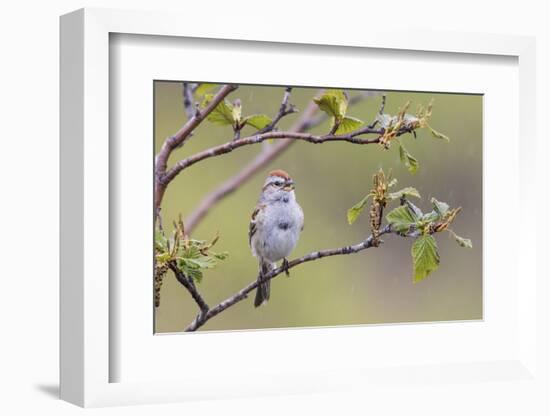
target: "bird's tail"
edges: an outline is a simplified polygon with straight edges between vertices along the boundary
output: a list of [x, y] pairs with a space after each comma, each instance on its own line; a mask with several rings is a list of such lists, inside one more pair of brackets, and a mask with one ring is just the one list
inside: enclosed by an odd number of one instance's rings
[[[254, 304], [255, 307], [258, 307], [269, 300], [270, 294], [270, 280], [260, 283], [258, 286], [256, 293]], [[273, 264], [260, 260], [258, 280], [260, 280], [273, 269]]]

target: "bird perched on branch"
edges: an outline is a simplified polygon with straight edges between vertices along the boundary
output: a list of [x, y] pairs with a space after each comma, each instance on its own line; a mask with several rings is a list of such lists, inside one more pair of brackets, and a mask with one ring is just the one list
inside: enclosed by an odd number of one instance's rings
[[296, 200], [294, 189], [294, 182], [287, 172], [280, 170], [275, 170], [269, 173], [252, 216], [249, 228], [249, 243], [253, 254], [259, 261], [259, 272], [258, 279], [259, 283], [256, 293], [254, 304], [257, 307], [268, 301], [270, 296], [270, 281], [262, 281], [264, 276], [274, 269], [278, 261], [283, 260], [283, 266], [287, 275], [289, 275], [287, 257], [295, 247], [298, 241], [300, 233], [303, 229], [304, 217], [302, 209]]

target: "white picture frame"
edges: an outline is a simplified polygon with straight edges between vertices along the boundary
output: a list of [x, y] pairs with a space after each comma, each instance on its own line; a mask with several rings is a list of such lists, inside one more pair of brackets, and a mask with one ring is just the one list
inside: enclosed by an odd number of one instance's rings
[[[507, 56], [517, 59], [519, 93], [518, 140], [528, 140], [535, 135], [535, 39], [525, 37], [459, 33], [407, 33], [390, 25], [366, 33], [353, 28], [337, 35], [314, 29], [302, 32], [297, 28], [280, 31], [278, 27], [264, 24], [249, 28], [246, 36], [233, 32], [229, 22], [206, 26], [188, 19], [185, 26], [179, 24], [184, 18], [176, 14], [92, 9], [83, 9], [61, 17], [61, 355], [61, 398], [81, 406], [98, 406], [190, 400], [199, 398], [232, 397], [287, 393], [318, 392], [352, 388], [360, 395], [362, 388], [392, 384], [397, 377], [403, 385], [419, 383], [432, 390], [434, 381], [480, 383], [485, 379], [519, 383], [532, 383], [533, 389], [542, 383], [536, 359], [537, 336], [536, 317], [542, 311], [536, 304], [535, 231], [527, 214], [518, 217], [522, 238], [517, 251], [517, 269], [508, 271], [518, 285], [513, 319], [517, 319], [514, 348], [495, 355], [496, 360], [481, 359], [454, 363], [442, 355], [438, 364], [413, 358], [402, 369], [384, 365], [376, 369], [371, 365], [368, 372], [337, 364], [320, 372], [282, 368], [260, 384], [245, 378], [214, 383], [208, 371], [176, 379], [150, 377], [150, 370], [144, 379], [113, 382], [113, 367], [122, 359], [112, 347], [111, 312], [115, 310], [109, 278], [112, 266], [109, 261], [110, 227], [116, 227], [110, 214], [110, 174], [117, 169], [109, 154], [110, 123], [110, 38], [112, 34], [159, 36], [163, 39], [184, 38], [223, 39], [227, 41], [278, 42], [282, 50], [289, 44], [366, 48], [378, 50], [425, 51], [443, 54], [468, 54], [474, 61], [477, 55]], [[534, 201], [534, 179], [530, 174], [536, 157], [533, 146], [518, 146], [517, 186], [511, 192], [523, 202], [516, 207], [522, 211]], [[276, 333], [298, 343], [305, 343], [313, 334], [295, 331], [287, 334]], [[168, 352], [178, 341], [170, 337], [155, 337]], [[428, 323], [423, 328], [411, 326], [399, 329], [413, 336], [415, 331], [430, 331]], [[264, 331], [250, 336], [276, 342], [272, 331]], [[323, 337], [323, 343], [336, 335], [325, 329]], [[254, 340], [235, 340], [235, 346]], [[520, 269], [522, 279], [516, 279]], [[484, 330], [477, 328], [480, 337]]]

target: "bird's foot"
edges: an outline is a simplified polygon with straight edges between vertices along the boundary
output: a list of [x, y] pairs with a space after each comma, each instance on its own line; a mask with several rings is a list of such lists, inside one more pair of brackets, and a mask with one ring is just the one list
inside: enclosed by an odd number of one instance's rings
[[290, 277], [289, 268], [289, 263], [287, 259], [285, 257], [283, 260], [282, 266], [285, 273], [287, 277]]

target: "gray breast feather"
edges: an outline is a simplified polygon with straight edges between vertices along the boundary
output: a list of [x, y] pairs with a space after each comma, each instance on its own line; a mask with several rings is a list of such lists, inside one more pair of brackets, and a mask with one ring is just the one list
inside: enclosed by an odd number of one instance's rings
[[296, 201], [282, 202], [268, 205], [260, 228], [257, 232], [256, 251], [257, 254], [271, 262], [276, 262], [286, 257], [292, 252], [298, 241], [303, 222], [303, 215], [301, 209]]

